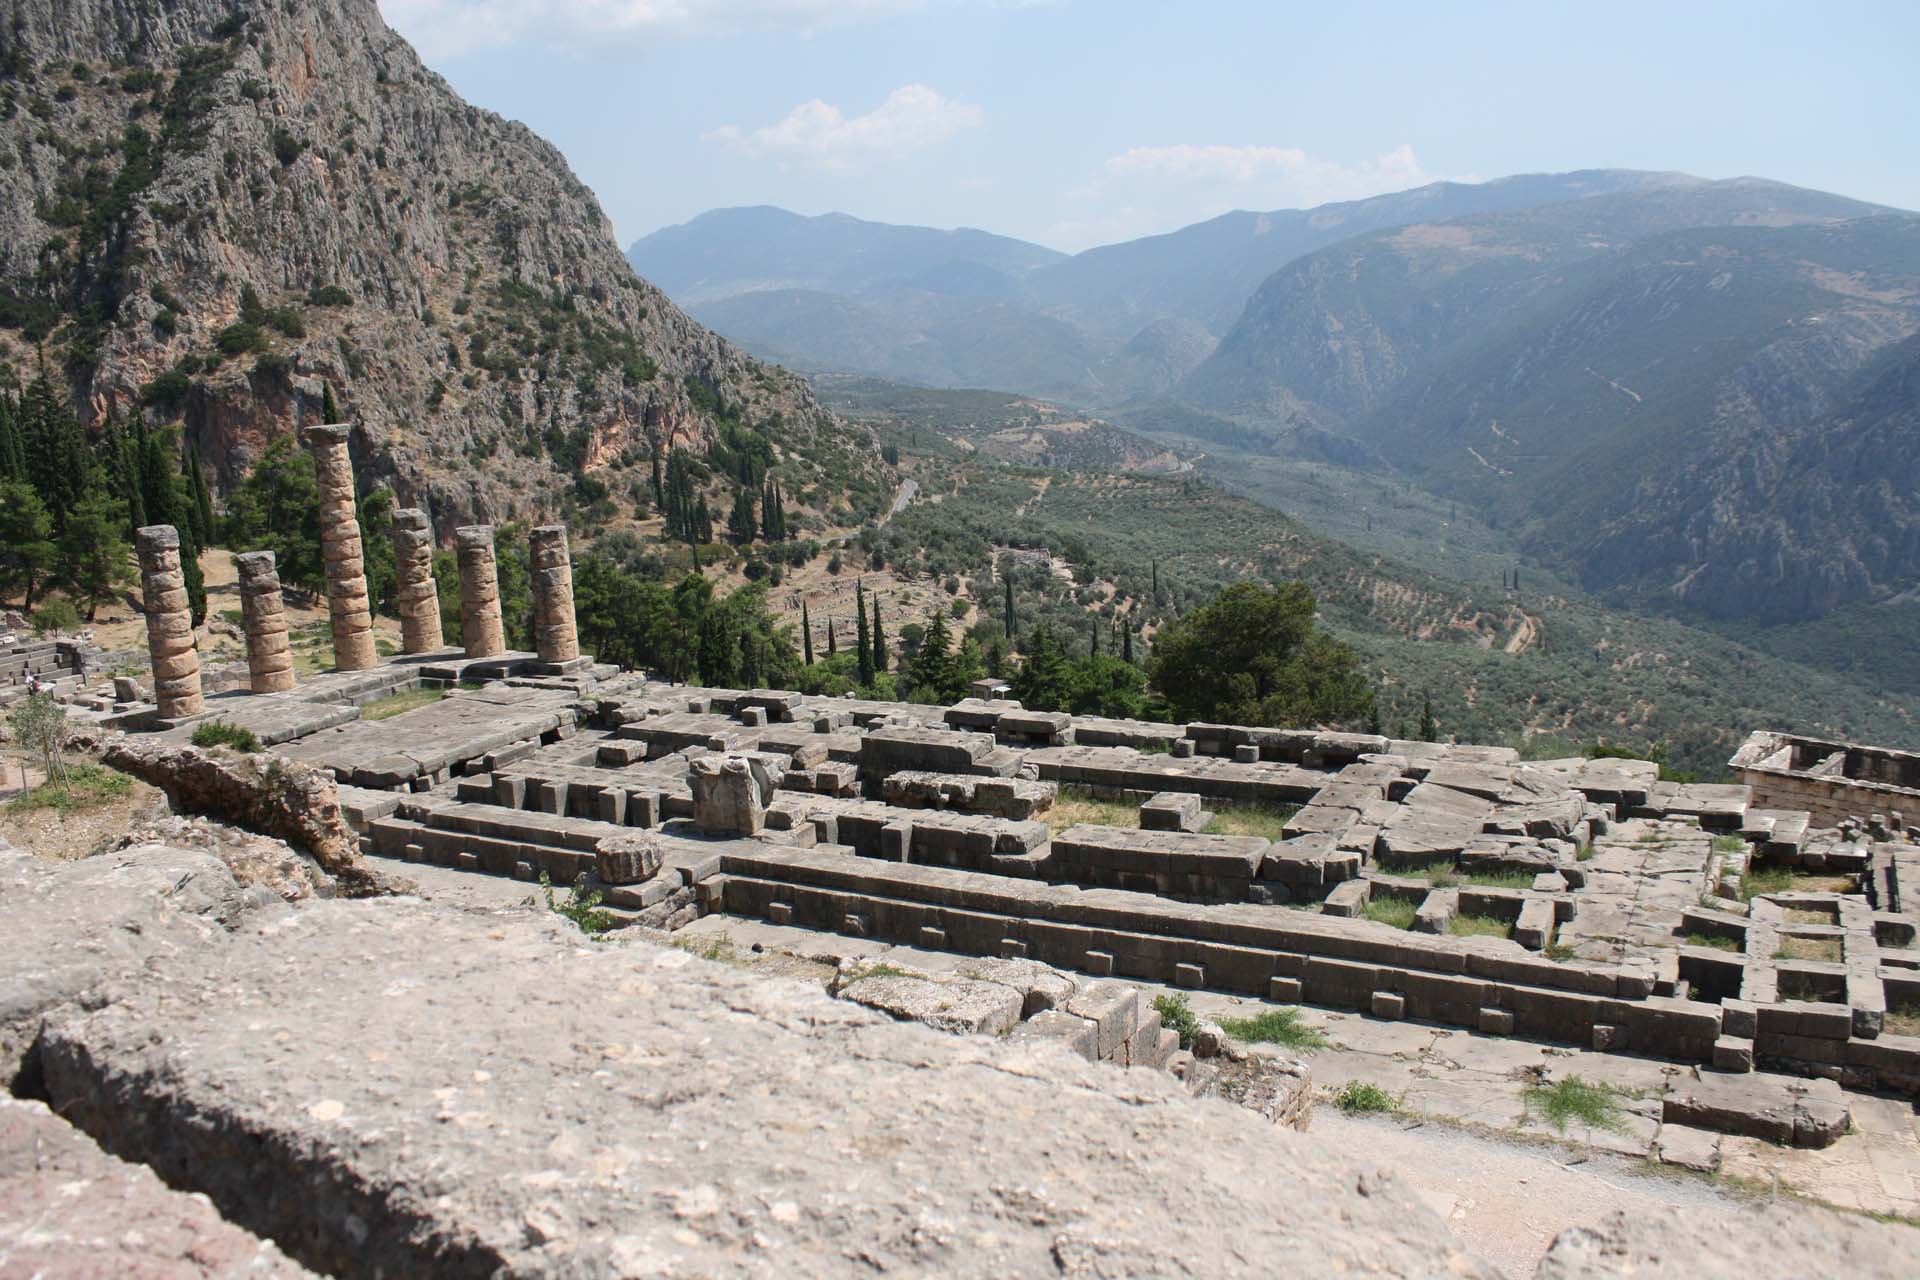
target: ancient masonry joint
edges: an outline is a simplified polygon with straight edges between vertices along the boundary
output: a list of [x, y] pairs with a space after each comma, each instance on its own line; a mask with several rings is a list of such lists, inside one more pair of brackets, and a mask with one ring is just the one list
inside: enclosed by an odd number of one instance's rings
[[308, 428], [307, 442], [315, 457], [319, 500], [319, 519], [336, 669], [344, 671], [366, 670], [377, 663], [348, 441], [351, 429], [345, 425], [321, 425]]
[[461, 527], [455, 531], [460, 577], [462, 636], [466, 656], [471, 659], [498, 657], [507, 652], [499, 595], [493, 528], [487, 525]]
[[251, 692], [258, 693], [286, 692], [294, 689], [295, 677], [276, 558], [272, 551], [256, 551], [235, 556], [248, 656]]
[[397, 583], [396, 596], [403, 632], [402, 652], [410, 655], [432, 652], [444, 646], [437, 586], [433, 574], [433, 535], [427, 512], [419, 509], [401, 509], [392, 513], [392, 529]]
[[203, 709], [200, 669], [188, 596], [181, 564], [180, 538], [174, 526], [147, 526], [136, 531], [136, 546], [141, 570], [143, 599], [154, 682], [155, 699], [161, 718], [176, 719], [200, 714]]

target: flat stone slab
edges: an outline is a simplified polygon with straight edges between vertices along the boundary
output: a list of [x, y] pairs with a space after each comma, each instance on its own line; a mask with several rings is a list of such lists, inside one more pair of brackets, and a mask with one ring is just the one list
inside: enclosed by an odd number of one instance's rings
[[573, 695], [559, 691], [490, 686], [477, 690], [454, 689], [442, 700], [384, 720], [355, 722], [319, 732], [283, 747], [281, 754], [332, 770], [341, 781], [374, 788], [390, 788], [480, 757], [513, 743], [536, 738], [573, 721]]
[[[1170, 1075], [1091, 1065], [1057, 1043], [948, 1036], [900, 1023], [799, 982], [762, 977], [640, 942], [589, 944], [568, 924], [538, 913], [472, 914], [411, 899], [313, 902], [278, 927], [153, 964], [146, 980], [103, 1009], [64, 1011], [43, 1035], [46, 1085], [55, 1107], [176, 1182], [205, 1189], [231, 1218], [266, 1231], [310, 1267], [353, 1274], [572, 1276], [603, 1274], [836, 1275], [862, 1270], [954, 1276], [1187, 1273], [1200, 1256], [1214, 1275], [1329, 1274], [1495, 1277], [1497, 1270], [1467, 1253], [1409, 1189], [1388, 1175], [1355, 1169], [1311, 1137], [1250, 1123], [1235, 1109], [1192, 1101]], [[379, 964], [342, 964], [342, 956], [379, 956]]]
[[286, 1258], [275, 1245], [223, 1220], [205, 1197], [171, 1190], [148, 1168], [118, 1160], [42, 1104], [0, 1095], [0, 1275], [48, 1280], [90, 1280], [94, 1277], [121, 1276], [157, 1280], [309, 1277], [312, 1273]]
[[1848, 1131], [1849, 1111], [1845, 1096], [1833, 1080], [1778, 1076], [1761, 1073], [1721, 1074], [1702, 1071], [1694, 1080], [1675, 1079], [1664, 1101], [1663, 1120], [1714, 1131], [1762, 1138], [1783, 1145], [1815, 1149], [1830, 1146]]

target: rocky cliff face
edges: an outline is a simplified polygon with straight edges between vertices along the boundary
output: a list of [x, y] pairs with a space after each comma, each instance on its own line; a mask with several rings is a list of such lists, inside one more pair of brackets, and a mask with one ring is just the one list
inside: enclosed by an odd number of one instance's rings
[[595, 200], [555, 149], [521, 126], [466, 104], [383, 23], [372, 0], [299, 0], [234, 8], [221, 0], [18, 0], [0, 53], [0, 352], [25, 373], [42, 345], [49, 365], [70, 382], [89, 422], [146, 411], [155, 422], [180, 421], [224, 484], [239, 476], [270, 439], [317, 420], [325, 382], [356, 429], [355, 454], [364, 478], [390, 481], [403, 502], [428, 504], [441, 531], [472, 518], [526, 518], [554, 512], [562, 486], [583, 472], [646, 463], [653, 447], [704, 442], [730, 421], [759, 426], [790, 452], [870, 471], [878, 466], [870, 435], [844, 432], [797, 377], [749, 358], [692, 321], [628, 267]]

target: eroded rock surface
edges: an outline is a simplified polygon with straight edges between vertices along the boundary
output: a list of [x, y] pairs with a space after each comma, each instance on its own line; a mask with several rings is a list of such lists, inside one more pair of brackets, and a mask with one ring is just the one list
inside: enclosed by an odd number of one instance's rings
[[312, 1273], [287, 1259], [271, 1241], [260, 1239], [224, 1221], [204, 1196], [171, 1190], [147, 1168], [115, 1159], [40, 1103], [0, 1096], [0, 1275], [45, 1280], [87, 1280], [109, 1276], [170, 1280], [308, 1277]]
[[786, 980], [766, 980], [646, 944], [588, 945], [565, 924], [529, 914], [472, 915], [409, 899], [315, 902], [226, 946], [156, 962], [152, 977], [111, 1006], [61, 1014], [43, 1037], [44, 1076], [55, 1106], [124, 1153], [154, 1160], [163, 1175], [204, 1187], [231, 1217], [273, 1237], [309, 1265], [348, 1273], [830, 1275], [872, 1271], [963, 1276], [1330, 1273], [1491, 1276], [1400, 1183], [1359, 1172], [1312, 1141], [1249, 1123], [1237, 1108], [1191, 1101], [1168, 1075], [1087, 1064], [1059, 1047], [937, 1035]]

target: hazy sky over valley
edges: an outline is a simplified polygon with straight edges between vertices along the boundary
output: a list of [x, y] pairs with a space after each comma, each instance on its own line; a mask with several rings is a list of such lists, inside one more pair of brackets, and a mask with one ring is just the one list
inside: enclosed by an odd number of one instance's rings
[[1913, 209], [1919, 208], [1920, 4], [1479, 4], [1464, 12], [1431, 4], [1147, 3], [1134, 0], [381, 0], [384, 14], [467, 99], [522, 121], [560, 146], [614, 221], [621, 243], [716, 206], [772, 203], [807, 214], [837, 210], [880, 221], [980, 227], [1068, 250], [1168, 230], [1230, 210], [1296, 207], [1393, 191], [1432, 180], [1599, 167], [1683, 170], [1708, 177], [1759, 175]]

